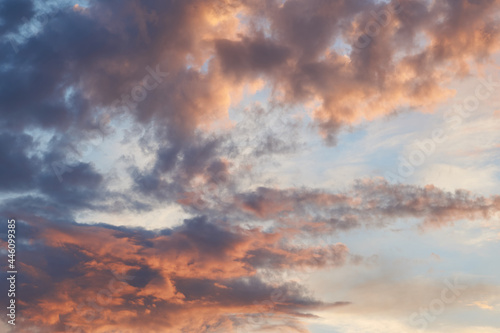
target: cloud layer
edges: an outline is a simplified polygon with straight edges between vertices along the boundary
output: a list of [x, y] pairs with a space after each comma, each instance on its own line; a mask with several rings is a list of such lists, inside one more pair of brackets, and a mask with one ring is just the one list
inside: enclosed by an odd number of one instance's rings
[[[500, 198], [459, 190], [449, 192], [432, 185], [392, 184], [383, 179], [352, 180], [353, 185], [345, 190], [299, 186], [276, 186], [266, 180], [266, 167], [283, 164], [282, 158], [313, 145], [324, 147], [339, 145], [342, 134], [356, 126], [396, 114], [413, 112], [430, 113], [457, 92], [449, 85], [490, 67], [499, 47], [498, 0], [395, 1], [256, 0], [157, 0], [143, 1], [123, 0], [89, 1], [69, 6], [62, 1], [45, 4], [28, 0], [4, 0], [0, 5], [0, 190], [2, 215], [19, 221], [19, 327], [25, 332], [173, 332], [310, 331], [305, 322], [321, 312], [335, 314], [360, 305], [347, 296], [327, 301], [312, 292], [306, 281], [314, 273], [372, 265], [368, 256], [350, 251], [350, 232], [378, 232], [403, 222], [416, 232], [431, 232], [458, 224], [477, 228], [499, 216]], [[189, 217], [162, 216], [150, 230], [148, 218], [135, 218], [173, 206]], [[134, 226], [113, 225], [97, 216], [135, 216]], [[80, 223], [85, 216], [95, 223]]]

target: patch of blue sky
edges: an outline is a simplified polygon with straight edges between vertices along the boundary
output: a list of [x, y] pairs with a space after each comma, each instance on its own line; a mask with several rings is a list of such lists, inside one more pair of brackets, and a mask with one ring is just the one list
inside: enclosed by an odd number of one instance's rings
[[79, 1], [71, 0], [34, 0], [35, 10], [38, 15], [42, 15], [50, 13], [54, 11], [67, 9], [73, 7], [78, 4], [79, 6], [86, 7], [88, 6], [88, 0], [77, 0]]
[[229, 108], [228, 113], [230, 120], [236, 122], [243, 120], [243, 113], [246, 107], [250, 108], [258, 103], [262, 107], [265, 109], [269, 108], [269, 104], [268, 102], [271, 96], [272, 88], [267, 85], [258, 91], [253, 94], [249, 93], [245, 93], [242, 97], [241, 101], [236, 105]]
[[342, 55], [348, 56], [351, 52], [353, 47], [341, 38], [336, 38], [332, 45], [329, 48], [330, 51], [334, 51], [339, 54]]
[[[499, 276], [500, 267], [492, 267], [491, 257], [487, 254], [499, 250], [500, 244], [493, 242], [479, 243], [475, 245], [467, 244], [466, 234], [479, 237], [485, 231], [478, 227], [471, 229], [466, 226], [475, 222], [465, 221], [457, 222], [455, 228], [445, 226], [440, 229], [415, 234], [421, 220], [413, 218], [399, 219], [383, 229], [378, 227], [357, 229], [338, 233], [338, 240], [347, 245], [351, 253], [361, 255], [367, 258], [377, 254], [381, 267], [386, 265], [388, 269], [396, 269], [401, 270], [394, 278], [405, 280], [408, 276], [421, 276], [438, 279], [446, 278], [453, 274], [461, 274], [487, 277], [492, 275]], [[360, 280], [366, 278], [360, 276]], [[432, 255], [437, 254], [439, 258]]]
[[112, 118], [108, 126], [112, 128], [112, 132], [104, 136], [103, 136], [98, 132], [95, 140], [89, 147], [89, 151], [82, 157], [86, 160], [91, 161], [101, 170], [105, 172], [109, 172], [120, 158], [125, 154], [139, 155], [145, 159], [137, 159], [142, 161], [147, 160], [147, 156], [143, 156], [139, 149], [126, 149], [125, 145], [122, 143], [124, 138], [130, 136], [128, 131], [135, 125], [130, 115], [129, 117]]
[[[411, 136], [407, 133], [413, 124], [425, 123], [425, 115], [408, 113], [392, 118], [379, 119], [371, 123], [364, 123], [349, 130], [343, 130], [338, 137], [338, 144], [334, 146], [327, 146], [321, 137], [314, 132], [305, 132], [304, 136], [307, 146], [294, 155], [281, 157], [279, 159], [282, 163], [280, 171], [285, 173], [299, 170], [301, 174], [291, 178], [298, 179], [304, 185], [325, 185], [336, 179], [335, 174], [337, 169], [340, 173], [348, 171], [351, 177], [341, 176], [341, 178], [353, 180], [357, 178], [374, 177], [383, 177], [387, 171], [397, 171], [398, 154], [403, 150], [405, 143], [409, 145]], [[420, 126], [416, 126], [412, 131], [418, 131]], [[350, 186], [346, 182], [343, 186]], [[288, 164], [290, 170], [286, 170]]]
[[207, 74], [208, 72], [209, 64], [210, 62], [213, 58], [213, 56], [212, 56], [208, 58], [203, 64], [200, 68], [200, 72], [203, 74]]
[[[474, 305], [473, 302], [466, 303], [462, 300], [460, 309], [454, 309], [454, 311], [445, 311], [433, 322], [429, 323], [429, 329], [442, 328], [441, 332], [459, 331], [457, 330], [464, 327], [476, 327], [480, 333], [481, 328], [484, 328], [490, 326], [498, 329], [497, 331], [489, 330], [483, 332], [496, 332], [500, 331], [500, 322], [498, 318], [498, 310], [488, 309], [482, 309]], [[446, 322], [450, 324], [447, 329], [454, 327], [454, 330], [444, 330], [443, 323]], [[487, 295], [483, 295], [484, 298], [487, 298]], [[463, 293], [467, 293], [466, 289]]]
[[343, 331], [335, 329], [334, 327], [330, 325], [320, 324], [310, 324], [306, 326], [311, 333], [340, 333]]
[[31, 128], [25, 130], [25, 133], [31, 136], [35, 145], [34, 149], [27, 152], [28, 157], [37, 156], [38, 158], [42, 158], [44, 153], [48, 151], [50, 141], [56, 132], [52, 130], [43, 130], [39, 128]]

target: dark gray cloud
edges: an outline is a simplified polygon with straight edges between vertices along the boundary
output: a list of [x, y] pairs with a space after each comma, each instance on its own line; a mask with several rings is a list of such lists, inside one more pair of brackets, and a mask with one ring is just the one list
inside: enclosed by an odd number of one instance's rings
[[28, 190], [35, 187], [35, 178], [42, 165], [40, 159], [33, 154], [36, 144], [31, 136], [24, 134], [16, 134], [8, 132], [4, 132], [0, 134], [0, 191], [11, 191], [16, 192]]
[[30, 0], [5, 0], [0, 3], [0, 36], [8, 32], [12, 32], [25, 22], [30, 20], [33, 16], [35, 14], [33, 2]]
[[271, 41], [262, 38], [253, 40], [247, 39], [236, 42], [228, 40], [216, 40], [215, 45], [216, 51], [222, 65], [222, 71], [226, 74], [233, 76], [236, 79], [240, 79], [246, 76], [251, 75], [256, 76], [264, 72], [270, 72], [275, 68], [286, 63], [291, 51], [284, 47], [277, 45]]

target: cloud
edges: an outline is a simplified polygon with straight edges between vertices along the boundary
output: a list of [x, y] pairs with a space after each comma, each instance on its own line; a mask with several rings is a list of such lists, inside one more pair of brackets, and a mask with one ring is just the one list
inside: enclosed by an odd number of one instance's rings
[[40, 159], [35, 156], [30, 156], [36, 144], [31, 136], [25, 134], [17, 135], [11, 133], [5, 132], [0, 135], [0, 154], [2, 157], [2, 162], [0, 165], [0, 185], [3, 191], [10, 191], [17, 192], [32, 189], [35, 185], [35, 177], [41, 164]]
[[[70, 213], [63, 218], [61, 208], [45, 206], [45, 215], [34, 199], [23, 198], [20, 202], [27, 206], [24, 213], [17, 215], [19, 230], [28, 241], [19, 245], [23, 273], [20, 282], [24, 287], [19, 297], [23, 317], [30, 318], [21, 325], [53, 332], [79, 328], [82, 332], [109, 329], [136, 329], [140, 326], [152, 332], [167, 327], [173, 331], [189, 330], [211, 323], [209, 327], [244, 327], [253, 316], [271, 313], [281, 326], [293, 325], [279, 318], [283, 316], [297, 319], [309, 316], [309, 312], [349, 305], [350, 299], [329, 303], [313, 298], [304, 286], [290, 279], [284, 272], [309, 272], [364, 262], [361, 257], [350, 254], [347, 245], [317, 242], [317, 235], [358, 227], [362, 225], [380, 227], [390, 224], [393, 219], [413, 217], [422, 219], [425, 226], [440, 226], [462, 219], [486, 218], [498, 212], [500, 199], [479, 197], [463, 191], [448, 193], [430, 186], [423, 188], [407, 185], [391, 185], [383, 181], [360, 181], [349, 192], [340, 194], [293, 189], [281, 191], [261, 188], [255, 193], [241, 194], [226, 216], [226, 221], [213, 220], [205, 215], [185, 220], [182, 225], [168, 229], [149, 231], [139, 228], [115, 227], [104, 224], [89, 225], [74, 223]], [[244, 213], [256, 220], [276, 220], [274, 226], [265, 231], [260, 227], [243, 227], [234, 222]], [[7, 217], [18, 211], [11, 201], [1, 209]], [[282, 295], [278, 300], [269, 300], [278, 289]], [[195, 322], [179, 319], [191, 317], [197, 313]], [[268, 310], [261, 310], [265, 303]]]
[[[19, 295], [20, 327], [48, 332], [170, 331], [229, 332], [244, 327], [264, 331], [291, 330], [307, 332], [301, 320], [315, 317], [317, 311], [351, 307], [351, 300], [321, 301], [291, 275], [361, 263], [365, 259], [350, 252], [344, 243], [317, 240], [359, 228], [383, 228], [403, 219], [418, 219], [420, 228], [444, 227], [463, 220], [489, 219], [499, 213], [500, 197], [476, 195], [466, 190], [447, 192], [434, 186], [392, 185], [380, 179], [358, 181], [346, 191], [336, 192], [320, 188], [275, 188], [257, 179], [259, 166], [276, 162], [275, 156], [292, 153], [301, 147], [296, 129], [310, 121], [327, 144], [335, 144], [342, 129], [405, 109], [427, 112], [454, 93], [447, 85], [454, 79], [461, 79], [487, 62], [498, 47], [498, 2], [485, 0], [426, 2], [408, 0], [381, 2], [364, 0], [342, 1], [155, 0], [147, 1], [120, 0], [92, 1], [79, 6], [59, 4], [39, 10], [37, 1], [5, 1], [0, 4], [0, 95], [0, 183], [3, 215], [16, 217], [23, 240], [19, 245]], [[132, 227], [77, 223], [85, 213], [140, 213], [173, 206], [189, 216], [180, 225], [151, 231]], [[86, 161], [81, 157], [96, 139], [104, 141], [119, 133], [141, 153], [122, 156], [124, 179], [98, 156]], [[238, 123], [238, 105], [255, 92], [257, 86], [266, 91], [249, 97], [263, 100], [243, 111], [244, 124]], [[35, 22], [42, 13], [48, 17], [35, 33], [23, 34], [24, 19]], [[307, 121], [295, 120], [305, 112]]]
[[[311, 265], [332, 267], [343, 264], [349, 250], [343, 245], [320, 248], [317, 262], [310, 260], [311, 250], [294, 251], [281, 246], [279, 233], [266, 233], [258, 229], [224, 228], [201, 217], [186, 221], [181, 226], [156, 232], [104, 225], [85, 225], [68, 222], [54, 222], [32, 216], [18, 222], [18, 228], [30, 241], [19, 245], [23, 274], [19, 276], [19, 285], [23, 287], [18, 299], [25, 320], [19, 324], [25, 328], [36, 327], [42, 332], [56, 332], [79, 328], [83, 332], [100, 332], [106, 329], [134, 330], [139, 328], [146, 333], [168, 328], [173, 331], [191, 329], [217, 318], [223, 322], [231, 312], [242, 319], [263, 312], [261, 302], [269, 301], [278, 290], [281, 297], [274, 297], [273, 308], [267, 310], [277, 315], [301, 316], [302, 311], [340, 306], [348, 303], [329, 304], [317, 300], [309, 295], [304, 287], [296, 283], [284, 281], [271, 283], [258, 274], [257, 269], [264, 266], [279, 271], [285, 265], [290, 269], [298, 269], [304, 260], [309, 260]], [[272, 252], [287, 259], [266, 260]], [[195, 312], [197, 317], [188, 320]]]
[[277, 67], [285, 63], [290, 53], [287, 48], [276, 45], [272, 42], [263, 38], [254, 40], [244, 39], [241, 41], [219, 40], [215, 40], [215, 47], [217, 54], [222, 66], [222, 72], [227, 75], [234, 76], [236, 80], [249, 75], [257, 75], [268, 72]]
[[[443, 85], [455, 75], [468, 73], [468, 61], [486, 61], [496, 48], [498, 36], [495, 14], [499, 11], [496, 1], [462, 1], [424, 4], [413, 1], [374, 4], [368, 1], [332, 3], [319, 0], [305, 2], [293, 0], [284, 2], [205, 2], [153, 1], [146, 3], [106, 1], [91, 2], [83, 11], [60, 7], [37, 34], [18, 45], [19, 53], [2, 56], [3, 65], [0, 109], [4, 111], [3, 125], [20, 129], [32, 126], [48, 129], [71, 130], [74, 137], [86, 137], [107, 110], [118, 108], [110, 114], [124, 112], [142, 123], [156, 122], [159, 127], [168, 126], [161, 136], [177, 146], [193, 135], [197, 127], [225, 116], [230, 105], [238, 100], [245, 86], [261, 76], [268, 79], [275, 93], [273, 98], [289, 105], [319, 101], [319, 106], [313, 110], [313, 116], [322, 134], [332, 142], [343, 125], [392, 113], [402, 107], [431, 107], [451, 94]], [[149, 74], [151, 80], [158, 79], [159, 85], [144, 98], [135, 99]], [[341, 39], [352, 48], [350, 64], [331, 46]], [[359, 36], [369, 36], [370, 44], [362, 48], [355, 46]], [[369, 26], [378, 26], [377, 33], [370, 36], [366, 35]], [[29, 1], [18, 5], [20, 12], [28, 12]], [[245, 26], [235, 15], [245, 18]]]
[[0, 34], [5, 34], [5, 33], [14, 31], [17, 28], [23, 23], [23, 19], [27, 21], [35, 14], [34, 7], [32, 1], [28, 0], [14, 1], [16, 0], [8, 0], [1, 3], [0, 8]]
[[[435, 2], [399, 1], [375, 4], [368, 1], [358, 1], [331, 3], [323, 1], [286, 1], [282, 5], [277, 2], [250, 5], [255, 22], [261, 22], [264, 17], [270, 28], [254, 23], [253, 38], [256, 43], [262, 39], [261, 35], [264, 31], [270, 36], [266, 39], [273, 42], [275, 50], [287, 50], [288, 57], [280, 62], [271, 60], [280, 52], [263, 52], [269, 60], [266, 76], [272, 82], [277, 98], [286, 104], [316, 102], [320, 105], [311, 111], [320, 131], [327, 141], [333, 144], [339, 131], [343, 126], [393, 113], [401, 108], [430, 109], [454, 93], [445, 86], [450, 79], [465, 75], [470, 72], [468, 62], [485, 62], [497, 48], [498, 24], [494, 13], [498, 13], [498, 4], [493, 1], [476, 2], [460, 1], [439, 3]], [[251, 53], [240, 53], [237, 61], [221, 56], [218, 60], [223, 68], [232, 68], [231, 73], [244, 73], [252, 59]], [[339, 50], [333, 48], [334, 42], [342, 40], [351, 50], [348, 65]], [[240, 42], [242, 50], [251, 43], [246, 35]], [[471, 27], [462, 23], [469, 22]]]
[[346, 230], [363, 226], [384, 226], [401, 218], [421, 218], [424, 227], [438, 227], [463, 219], [471, 220], [478, 219], [487, 219], [497, 214], [500, 208], [498, 204], [499, 200], [497, 196], [486, 197], [478, 196], [464, 190], [458, 190], [453, 193], [444, 191], [431, 185], [423, 187], [402, 184], [392, 185], [380, 179], [358, 181], [350, 190], [343, 193], [330, 193], [322, 190], [302, 189], [287, 189], [281, 190], [261, 187], [252, 192], [237, 194], [235, 198], [235, 203], [240, 212], [249, 213], [256, 218], [265, 220], [278, 219], [286, 223], [288, 217], [290, 221], [309, 221], [308, 227], [321, 231], [325, 229], [330, 231]]

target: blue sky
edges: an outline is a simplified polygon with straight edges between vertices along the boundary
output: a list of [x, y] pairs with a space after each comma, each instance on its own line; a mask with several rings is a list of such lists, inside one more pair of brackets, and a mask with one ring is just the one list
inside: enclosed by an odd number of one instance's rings
[[[499, 208], [500, 93], [498, 1], [301, 1], [99, 1], [42, 3], [30, 0], [5, 0], [0, 6], [0, 42], [4, 51], [0, 57], [0, 159], [0, 192], [2, 216], [17, 220], [19, 280], [18, 328], [27, 332], [336, 332], [423, 332], [491, 333], [500, 330], [500, 273], [495, 255], [500, 250]], [[17, 331], [3, 320], [0, 331]], [[2, 232], [2, 254], [6, 255], [6, 232]]]

